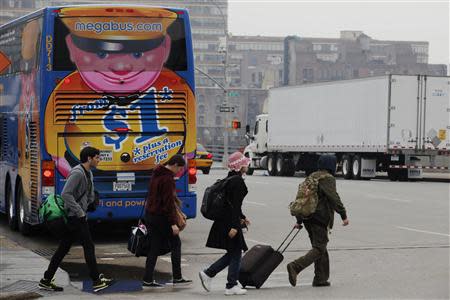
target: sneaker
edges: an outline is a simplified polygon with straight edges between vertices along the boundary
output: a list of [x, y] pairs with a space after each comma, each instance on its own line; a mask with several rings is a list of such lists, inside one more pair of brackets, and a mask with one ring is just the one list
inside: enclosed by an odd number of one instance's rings
[[111, 278], [106, 278], [103, 273], [100, 273], [99, 275], [99, 279], [105, 282], [112, 282], [115, 280]]
[[143, 285], [142, 283], [143, 288], [149, 288], [156, 289], [163, 288], [166, 286], [163, 284], [158, 283], [154, 280], [151, 282], [149, 282], [143, 281]]
[[172, 282], [173, 286], [176, 287], [186, 286], [192, 284], [192, 280], [187, 280], [189, 279], [180, 278], [182, 279], [174, 279]]
[[109, 287], [110, 286], [114, 283], [114, 280], [109, 278], [107, 278], [102, 274], [100, 274], [98, 279], [93, 282], [93, 286], [92, 287], [94, 292], [98, 292]]
[[39, 283], [39, 289], [50, 291], [55, 291], [59, 292], [64, 290], [63, 287], [58, 286], [54, 283], [54, 279], [50, 280], [43, 278], [42, 278]]
[[298, 274], [294, 267], [292, 263], [289, 263], [287, 266], [288, 277], [290, 284], [294, 287], [296, 286], [297, 280], [297, 276]]
[[326, 287], [331, 285], [332, 284], [328, 281], [320, 282], [314, 282], [313, 280], [312, 286], [315, 287]]
[[226, 296], [235, 295], [245, 295], [247, 291], [247, 290], [242, 288], [238, 285], [236, 285], [231, 288], [227, 289], [225, 289], [225, 294]]
[[199, 276], [201, 281], [201, 283], [204, 289], [208, 292], [211, 290], [211, 286], [212, 278], [207, 275], [204, 271], [200, 271], [202, 272], [199, 272]]

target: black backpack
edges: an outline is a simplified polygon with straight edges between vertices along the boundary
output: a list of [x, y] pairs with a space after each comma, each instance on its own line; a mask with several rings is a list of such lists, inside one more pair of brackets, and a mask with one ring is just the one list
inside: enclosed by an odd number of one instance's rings
[[226, 186], [230, 179], [235, 176], [231, 176], [224, 179], [218, 180], [212, 185], [206, 188], [203, 196], [201, 208], [201, 212], [203, 216], [207, 219], [215, 221], [220, 219], [223, 215], [228, 205], [232, 206], [227, 198], [226, 191]]

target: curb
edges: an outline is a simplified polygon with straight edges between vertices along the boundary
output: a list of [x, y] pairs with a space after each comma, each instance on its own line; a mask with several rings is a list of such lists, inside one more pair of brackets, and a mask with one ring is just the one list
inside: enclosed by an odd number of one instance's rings
[[16, 292], [11, 292], [1, 293], [0, 296], [0, 300], [21, 300], [36, 299], [42, 297], [40, 294], [34, 292], [18, 291]]

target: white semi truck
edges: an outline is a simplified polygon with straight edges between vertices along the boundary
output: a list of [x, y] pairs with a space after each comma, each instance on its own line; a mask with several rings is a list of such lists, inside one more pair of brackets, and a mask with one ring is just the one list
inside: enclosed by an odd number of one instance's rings
[[448, 169], [448, 158], [450, 151], [450, 100], [449, 95], [450, 77], [395, 75], [386, 76], [275, 88], [269, 90], [268, 107], [268, 114], [258, 115], [252, 135], [247, 125], [247, 135], [249, 142], [243, 153], [252, 159], [248, 174], [252, 174], [254, 169], [266, 169], [271, 176], [292, 176], [297, 171], [303, 170], [308, 174], [316, 170], [317, 159], [323, 153], [333, 153], [337, 156], [339, 168], [346, 179], [374, 178], [377, 172], [387, 172], [390, 180], [404, 180], [421, 178], [423, 168]]

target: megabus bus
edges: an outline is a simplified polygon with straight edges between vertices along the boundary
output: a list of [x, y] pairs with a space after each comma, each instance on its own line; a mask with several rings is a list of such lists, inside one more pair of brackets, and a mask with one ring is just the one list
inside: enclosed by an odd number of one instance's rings
[[48, 195], [61, 192], [70, 169], [80, 163], [79, 154], [82, 147], [93, 146], [100, 150], [101, 161], [97, 169], [93, 170], [95, 187], [100, 196], [99, 206], [95, 212], [89, 214], [89, 219], [95, 221], [129, 220], [139, 218], [147, 191], [148, 182], [154, 168], [176, 154], [183, 154], [188, 163], [184, 171], [176, 175], [178, 196], [183, 204], [183, 210], [190, 219], [196, 216], [196, 195], [194, 189], [196, 180], [195, 159], [196, 138], [193, 53], [189, 17], [186, 10], [143, 6], [85, 5], [81, 6], [49, 7], [0, 26], [0, 211], [6, 214], [10, 227], [28, 234], [32, 226], [39, 223], [38, 210], [40, 204]]

